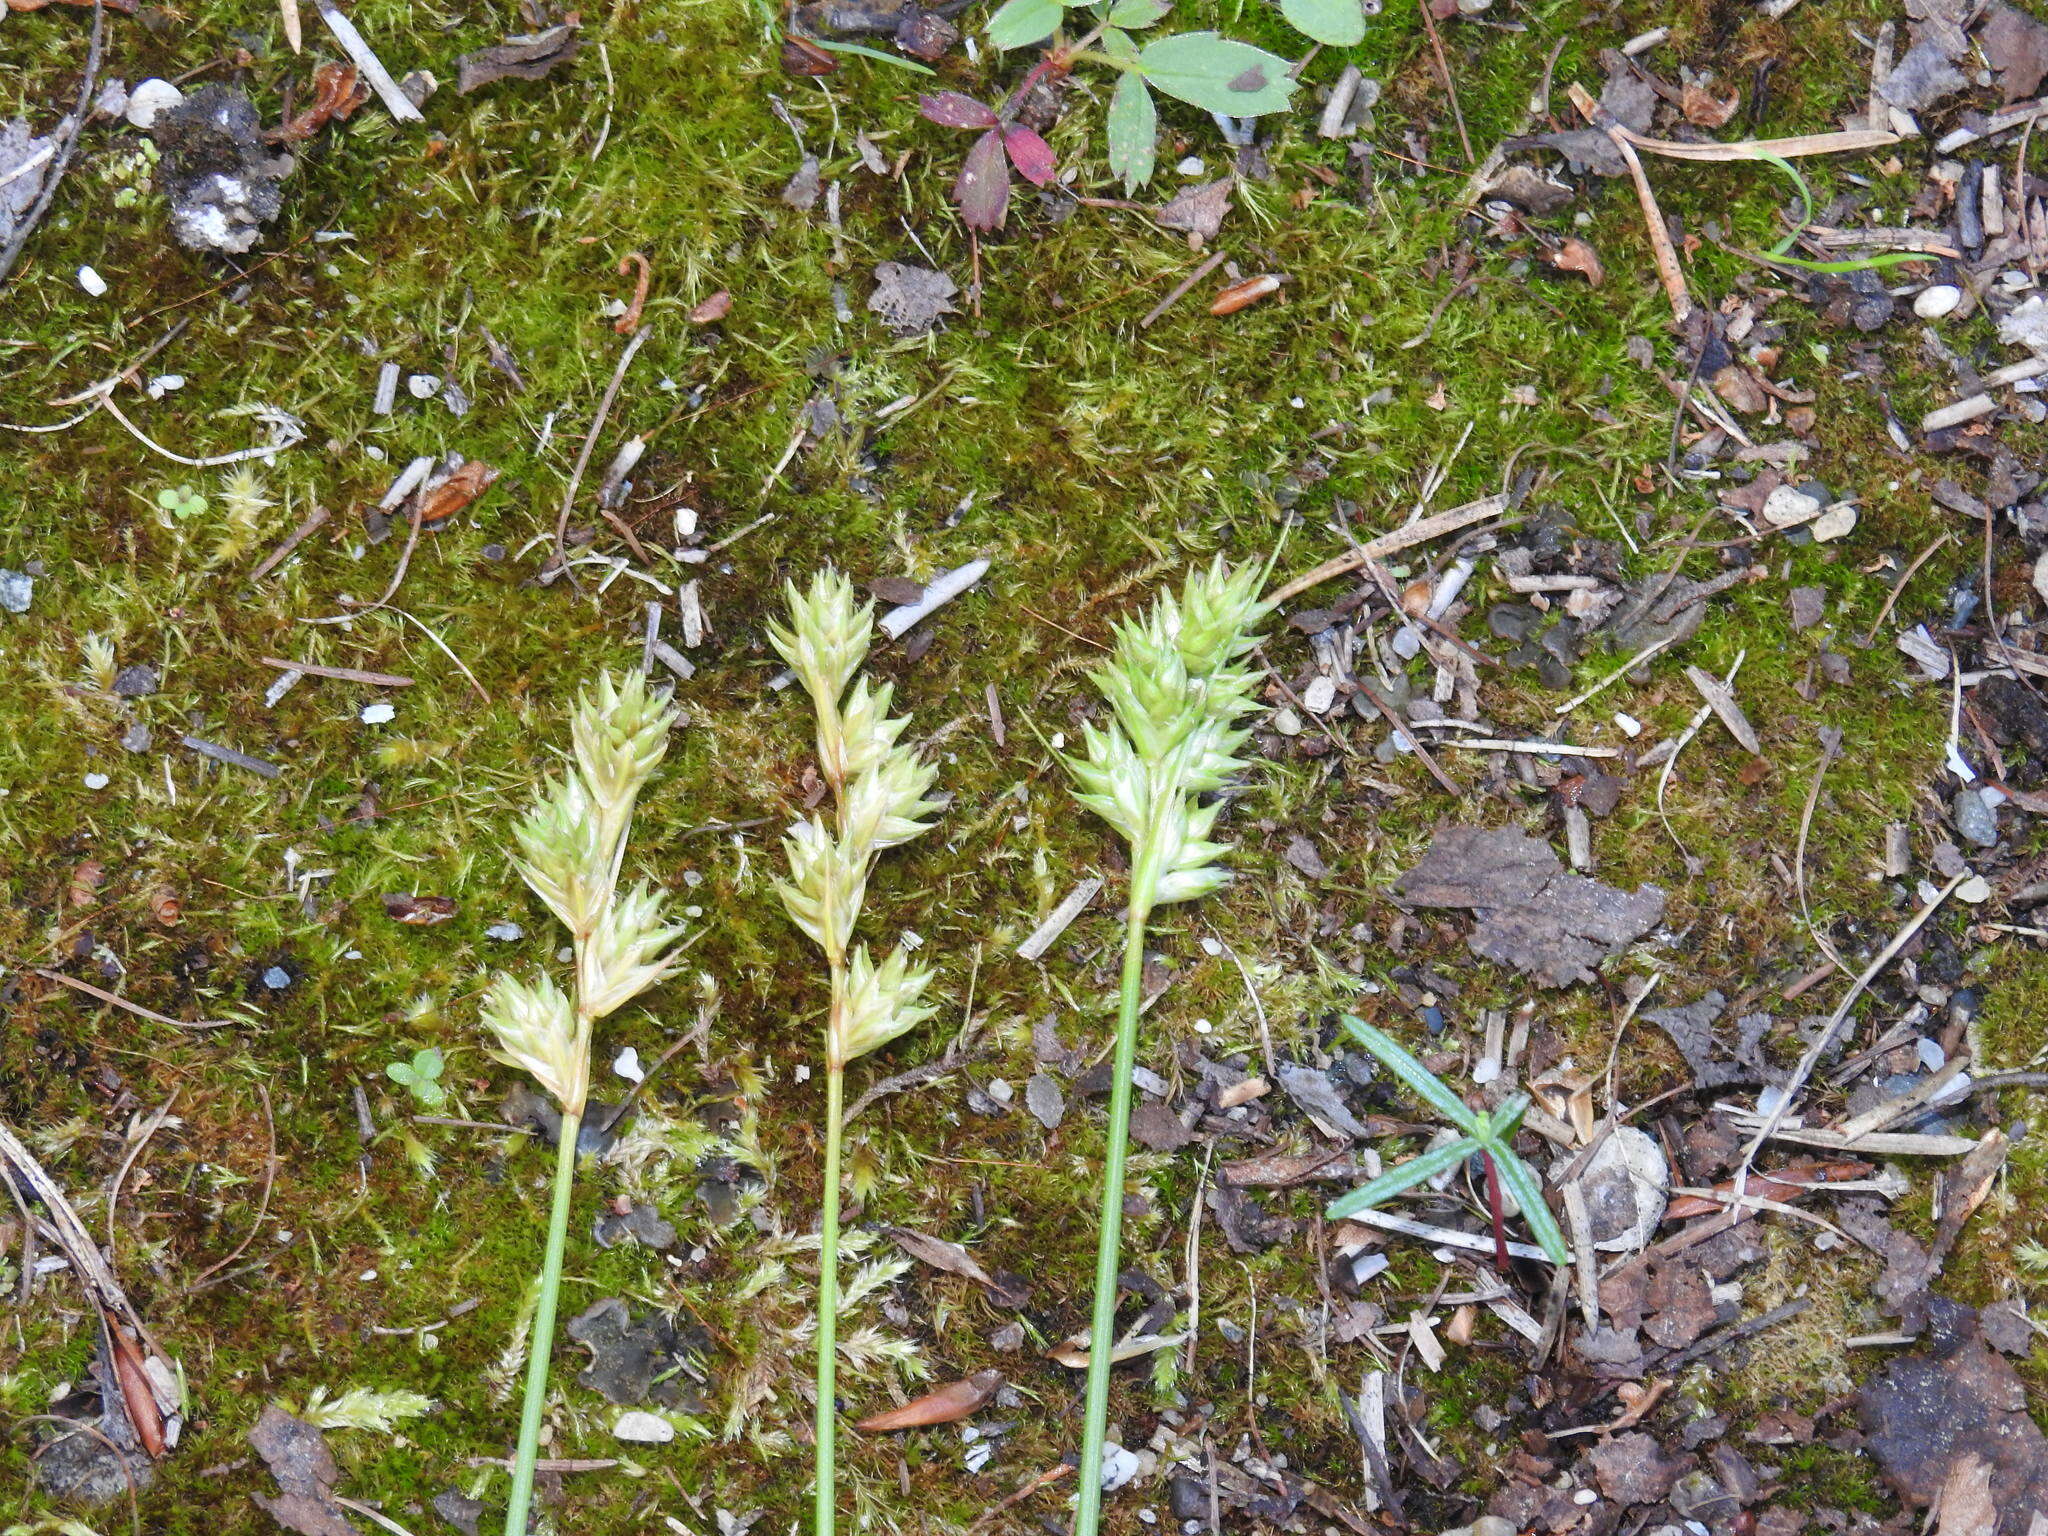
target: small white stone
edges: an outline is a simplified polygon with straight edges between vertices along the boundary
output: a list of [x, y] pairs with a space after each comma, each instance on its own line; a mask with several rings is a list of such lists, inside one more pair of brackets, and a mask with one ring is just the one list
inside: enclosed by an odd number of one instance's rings
[[513, 942], [523, 938], [525, 932], [521, 924], [508, 920], [501, 920], [490, 925], [485, 931], [486, 937], [502, 942]]
[[127, 122], [132, 126], [145, 131], [151, 129], [160, 112], [181, 102], [184, 98], [180, 87], [160, 78], [151, 78], [138, 83], [129, 94], [124, 114]]
[[109, 776], [103, 773], [93, 772], [84, 775], [83, 781], [86, 787], [93, 790], [104, 789], [110, 782]]
[[644, 1081], [645, 1072], [641, 1065], [636, 1048], [629, 1045], [619, 1051], [612, 1064], [612, 1069], [616, 1075], [625, 1080], [636, 1083]]
[[1205, 954], [1213, 958], [1220, 956], [1224, 953], [1224, 948], [1221, 942], [1212, 936], [1204, 936], [1199, 943]]
[[1856, 527], [1859, 519], [1855, 504], [1845, 501], [1831, 504], [1811, 525], [1812, 536], [1816, 542], [1830, 542], [1844, 537]]
[[1963, 294], [1959, 287], [1949, 284], [1934, 284], [1923, 289], [1915, 298], [1912, 306], [1915, 314], [1922, 319], [1936, 319], [1949, 315], [1959, 306]]
[[1326, 676], [1318, 676], [1310, 681], [1303, 693], [1302, 700], [1305, 707], [1315, 714], [1326, 714], [1335, 703], [1336, 687], [1334, 680]]
[[388, 723], [395, 718], [395, 707], [389, 703], [382, 701], [363, 706], [359, 717], [362, 723], [374, 725]]
[[1012, 1085], [1005, 1079], [994, 1079], [989, 1084], [987, 1090], [989, 1097], [1000, 1103], [1010, 1103], [1014, 1098], [1015, 1091]]
[[441, 380], [435, 375], [420, 373], [409, 376], [406, 382], [408, 391], [416, 400], [428, 400], [438, 393], [441, 387]]
[[[1273, 727], [1277, 733], [1287, 737], [1299, 736], [1304, 724], [1293, 709], [1284, 706], [1276, 710], [1272, 718]], [[2048, 562], [2048, 555], [2043, 555], [2044, 562]]]
[[1810, 521], [1820, 515], [1823, 504], [1819, 499], [1787, 485], [1781, 485], [1770, 493], [1762, 507], [1762, 516], [1775, 527], [1789, 527]]
[[160, 399], [166, 394], [184, 387], [186, 380], [184, 376], [177, 374], [161, 374], [150, 379], [146, 387], [147, 396], [154, 401]]
[[650, 1444], [663, 1444], [673, 1441], [676, 1433], [673, 1425], [658, 1415], [642, 1410], [629, 1410], [619, 1416], [613, 1427], [614, 1437], [624, 1442]]
[[1975, 905], [1987, 900], [1992, 890], [1985, 878], [1979, 875], [1973, 875], [1958, 885], [1954, 893], [1957, 899], [1967, 904]]
[[1203, 160], [1198, 156], [1190, 155], [1178, 162], [1176, 169], [1179, 174], [1188, 177], [1198, 176], [1204, 173], [1205, 168]]
[[81, 265], [77, 271], [77, 281], [81, 289], [94, 298], [105, 296], [110, 289], [106, 281], [95, 269], [88, 265]]
[[1628, 736], [1632, 738], [1639, 736], [1643, 729], [1643, 725], [1639, 720], [1625, 712], [1618, 712], [1614, 717], [1615, 724]]

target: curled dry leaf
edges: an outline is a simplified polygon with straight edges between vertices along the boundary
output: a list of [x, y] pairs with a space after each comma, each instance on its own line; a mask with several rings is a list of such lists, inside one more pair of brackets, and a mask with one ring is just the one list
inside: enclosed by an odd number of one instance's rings
[[438, 925], [451, 919], [457, 912], [457, 903], [451, 898], [440, 896], [417, 896], [405, 893], [387, 893], [382, 899], [387, 916], [401, 923], [418, 926]]
[[330, 62], [318, 66], [313, 77], [313, 97], [309, 105], [267, 136], [274, 141], [293, 142], [308, 139], [331, 121], [346, 120], [369, 96], [369, 88], [360, 82], [356, 68], [348, 63]]
[[1604, 267], [1591, 245], [1576, 237], [1568, 237], [1549, 257], [1551, 263], [1561, 271], [1576, 272], [1585, 276], [1592, 287], [1601, 287], [1605, 279]]
[[808, 39], [800, 36], [792, 35], [785, 37], [780, 50], [780, 63], [785, 73], [802, 77], [818, 77], [832, 74], [840, 69], [840, 62], [834, 54]]
[[480, 460], [469, 460], [444, 480], [427, 492], [422, 503], [420, 518], [423, 526], [433, 526], [468, 506], [495, 482], [500, 472], [494, 467]]
[[123, 1406], [145, 1452], [153, 1459], [162, 1457], [166, 1448], [163, 1420], [147, 1375], [139, 1347], [128, 1330], [109, 1324], [108, 1329], [114, 1366]]
[[182, 920], [182, 900], [171, 888], [158, 888], [151, 896], [150, 902], [152, 916], [161, 926], [172, 927], [178, 926]]
[[508, 37], [501, 43], [460, 56], [456, 60], [459, 94], [465, 94], [502, 79], [541, 80], [556, 68], [575, 59], [582, 45], [577, 20], [571, 19], [535, 33]]
[[890, 1228], [890, 1238], [907, 1254], [933, 1268], [969, 1279], [986, 1286], [993, 1284], [993, 1280], [964, 1247], [905, 1228]]
[[1275, 274], [1262, 274], [1230, 285], [1223, 289], [1210, 304], [1210, 315], [1220, 317], [1236, 313], [1272, 294], [1280, 288], [1282, 279]]
[[70, 905], [76, 907], [93, 905], [95, 893], [105, 879], [104, 867], [99, 860], [89, 859], [83, 861], [74, 868], [68, 885], [67, 898]]
[[868, 1416], [857, 1423], [854, 1428], [863, 1433], [877, 1433], [948, 1424], [967, 1418], [990, 1402], [1003, 1381], [1002, 1373], [988, 1368], [962, 1380], [946, 1384], [899, 1407]]
[[1725, 101], [1718, 100], [1703, 87], [1696, 83], [1688, 83], [1683, 88], [1680, 105], [1684, 115], [1689, 122], [1701, 128], [1716, 129], [1723, 127], [1731, 120], [1740, 104], [1741, 94], [1739, 90], [1731, 93]]
[[621, 257], [616, 270], [619, 275], [626, 275], [629, 269], [637, 268], [634, 292], [625, 310], [614, 322], [615, 333], [630, 336], [639, 326], [651, 283], [651, 265], [643, 253], [634, 250]]

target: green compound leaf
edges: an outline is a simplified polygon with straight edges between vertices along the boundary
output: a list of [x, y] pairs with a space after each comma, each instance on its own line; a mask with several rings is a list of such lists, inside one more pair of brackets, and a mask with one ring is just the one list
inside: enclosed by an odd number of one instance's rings
[[1479, 1149], [1479, 1143], [1467, 1137], [1403, 1162], [1357, 1189], [1332, 1202], [1326, 1212], [1330, 1219], [1342, 1219], [1384, 1203], [1395, 1195], [1458, 1163]]
[[1282, 14], [1291, 25], [1312, 39], [1329, 46], [1350, 47], [1363, 41], [1365, 34], [1365, 17], [1360, 0], [1282, 0]]
[[1157, 113], [1150, 91], [1139, 74], [1130, 71], [1120, 76], [1106, 116], [1109, 169], [1123, 181], [1127, 194], [1150, 180], [1156, 163]]
[[1006, 50], [1027, 46], [1045, 39], [1059, 26], [1063, 16], [1063, 8], [1058, 0], [1008, 0], [989, 18], [987, 34], [993, 46]]
[[1248, 43], [1227, 39], [1210, 30], [1169, 35], [1144, 46], [1136, 66], [1152, 85], [1172, 96], [1204, 110], [1234, 117], [1256, 116], [1285, 110], [1297, 83], [1288, 74], [1288, 62]]

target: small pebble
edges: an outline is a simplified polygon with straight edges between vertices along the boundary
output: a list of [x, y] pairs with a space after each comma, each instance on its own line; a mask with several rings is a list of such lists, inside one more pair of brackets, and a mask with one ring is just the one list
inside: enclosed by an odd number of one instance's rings
[[1957, 792], [1952, 801], [1951, 818], [1958, 832], [1968, 841], [1980, 847], [1991, 847], [1999, 841], [1997, 817], [1977, 787], [1967, 786]]
[[1275, 711], [1272, 718], [1273, 729], [1279, 734], [1288, 737], [1298, 736], [1304, 726], [1299, 716], [1292, 708], [1282, 707]]
[[1925, 288], [1915, 297], [1912, 308], [1918, 317], [1929, 320], [1941, 318], [1953, 312], [1961, 302], [1962, 294], [1960, 287], [1948, 284], [1934, 284]]
[[612, 1064], [612, 1069], [616, 1075], [625, 1080], [636, 1083], [644, 1081], [646, 1074], [640, 1063], [636, 1047], [629, 1045], [619, 1051]]
[[146, 131], [150, 129], [161, 111], [183, 101], [183, 92], [175, 85], [158, 77], [139, 82], [128, 95], [124, 115], [129, 125]]
[[265, 987], [274, 991], [288, 989], [293, 982], [290, 973], [281, 967], [273, 966], [268, 968], [262, 973], [261, 980]]
[[138, 664], [119, 669], [112, 683], [112, 692], [118, 697], [131, 699], [150, 696], [157, 691], [159, 684], [159, 675], [153, 667]]
[[507, 920], [501, 920], [490, 925], [485, 930], [486, 937], [502, 942], [514, 942], [524, 937], [525, 931], [520, 924]]
[[21, 572], [0, 568], [0, 610], [15, 614], [27, 613], [32, 600], [34, 584], [33, 578]]
[[1631, 738], [1639, 736], [1643, 729], [1642, 723], [1634, 717], [1624, 712], [1617, 712], [1614, 718], [1615, 725]]
[[109, 776], [103, 773], [94, 772], [85, 774], [82, 780], [88, 789], [97, 791], [106, 788], [110, 781]]
[[1307, 709], [1316, 714], [1326, 714], [1335, 703], [1336, 687], [1334, 680], [1326, 676], [1318, 676], [1310, 681], [1303, 693], [1302, 702]]
[[612, 1429], [616, 1439], [631, 1443], [664, 1444], [674, 1440], [676, 1432], [674, 1426], [658, 1415], [642, 1410], [631, 1410], [619, 1416]]
[[146, 387], [147, 396], [153, 400], [159, 400], [166, 394], [184, 387], [186, 380], [184, 376], [177, 374], [161, 374], [150, 379]]
[[365, 706], [360, 713], [360, 720], [366, 724], [382, 724], [390, 722], [395, 716], [395, 707], [387, 702], [378, 702]]
[[409, 376], [406, 382], [408, 392], [417, 400], [426, 400], [431, 398], [441, 390], [441, 380], [436, 376], [422, 373]]
[[78, 267], [76, 276], [80, 288], [92, 297], [103, 297], [109, 292], [109, 286], [106, 281], [95, 269], [88, 265]]
[[152, 738], [152, 733], [149, 727], [141, 722], [133, 722], [119, 740], [123, 749], [131, 753], [141, 753], [149, 748]]

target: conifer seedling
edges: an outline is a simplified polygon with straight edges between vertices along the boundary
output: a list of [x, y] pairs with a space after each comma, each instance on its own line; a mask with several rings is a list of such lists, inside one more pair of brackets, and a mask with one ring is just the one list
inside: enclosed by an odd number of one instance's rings
[[1107, 727], [1084, 726], [1084, 755], [1066, 760], [1078, 802], [1110, 823], [1131, 849], [1125, 937], [1101, 1198], [1075, 1536], [1094, 1536], [1099, 1522], [1132, 1092], [1146, 927], [1157, 906], [1201, 898], [1230, 879], [1217, 862], [1227, 849], [1211, 837], [1222, 802], [1200, 798], [1223, 787], [1245, 764], [1240, 755], [1249, 735], [1236, 722], [1253, 707], [1254, 670], [1242, 660], [1256, 643], [1251, 630], [1267, 610], [1257, 595], [1263, 572], [1251, 565], [1232, 572], [1219, 557], [1207, 570], [1190, 573], [1180, 596], [1162, 595], [1144, 617], [1119, 624], [1112, 659], [1092, 676], [1114, 715]]
[[665, 978], [674, 967], [673, 945], [682, 930], [664, 921], [664, 895], [643, 882], [621, 895], [617, 886], [637, 797], [664, 756], [675, 715], [666, 698], [650, 695], [644, 675], [633, 671], [619, 680], [604, 676], [580, 696], [572, 715], [572, 762], [514, 829], [521, 877], [571, 933], [574, 969], [573, 995], [544, 973], [527, 982], [500, 972], [486, 994], [481, 1017], [497, 1042], [496, 1058], [526, 1071], [557, 1101], [561, 1112], [551, 1210], [533, 1327], [505, 1528], [508, 1536], [526, 1536], [562, 1270], [579, 1135], [588, 1100], [593, 1025]]
[[928, 831], [939, 805], [926, 797], [936, 771], [899, 740], [910, 720], [889, 715], [893, 687], [854, 677], [868, 653], [873, 605], [856, 605], [853, 588], [838, 572], [818, 573], [807, 592], [788, 583], [790, 625], [769, 625], [770, 642], [803, 684], [815, 707], [818, 761], [834, 802], [832, 819], [814, 815], [794, 825], [783, 840], [791, 875], [777, 887], [792, 920], [824, 953], [830, 979], [825, 1035], [826, 1105], [817, 1337], [814, 1522], [817, 1536], [831, 1536], [836, 1516], [836, 1383], [840, 1169], [846, 1064], [887, 1044], [932, 1013], [919, 1001], [933, 973], [912, 967], [900, 946], [877, 966], [866, 945], [851, 942], [870, 873], [879, 855]]
[[1458, 1140], [1403, 1162], [1329, 1205], [1327, 1215], [1338, 1220], [1381, 1204], [1414, 1185], [1477, 1154], [1484, 1165], [1497, 1264], [1505, 1270], [1508, 1260], [1500, 1186], [1506, 1185], [1548, 1260], [1557, 1265], [1570, 1265], [1573, 1256], [1544, 1199], [1540, 1181], [1513, 1149], [1511, 1142], [1530, 1101], [1525, 1094], [1516, 1094], [1491, 1111], [1472, 1111], [1447, 1084], [1390, 1035], [1348, 1014], [1343, 1020], [1345, 1028], [1412, 1091], [1464, 1133]]

